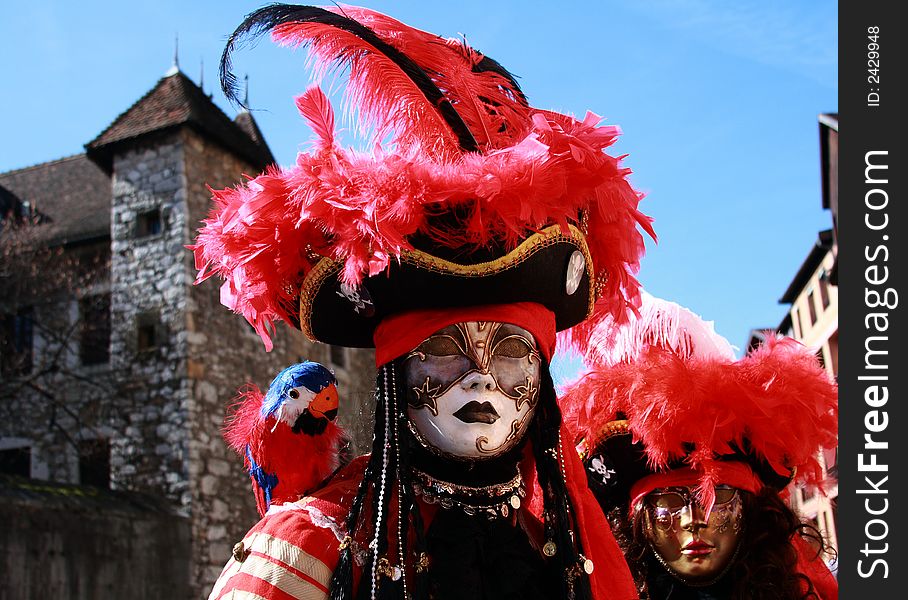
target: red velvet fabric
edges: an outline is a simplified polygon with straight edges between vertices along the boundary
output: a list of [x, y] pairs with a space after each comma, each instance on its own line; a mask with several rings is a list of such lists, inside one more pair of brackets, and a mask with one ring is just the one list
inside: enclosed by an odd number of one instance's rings
[[838, 585], [836, 579], [817, 554], [816, 550], [800, 535], [795, 535], [792, 542], [798, 552], [798, 571], [808, 577], [814, 586], [814, 590], [821, 600], [836, 600], [838, 596]]
[[550, 362], [555, 346], [555, 315], [541, 304], [526, 302], [520, 303], [423, 310], [407, 312], [393, 315], [384, 319], [375, 330], [374, 337], [376, 352], [376, 365], [381, 366], [411, 351], [432, 334], [440, 329], [456, 323], [474, 321], [490, 321], [508, 323], [519, 326], [532, 333], [543, 356]]
[[612, 534], [611, 529], [598, 502], [589, 488], [584, 468], [574, 448], [563, 440], [569, 440], [567, 429], [561, 425], [561, 436], [567, 489], [576, 518], [583, 548], [586, 557], [593, 561], [594, 569], [590, 577], [590, 582], [594, 600], [621, 600], [638, 598], [634, 581], [622, 552]]

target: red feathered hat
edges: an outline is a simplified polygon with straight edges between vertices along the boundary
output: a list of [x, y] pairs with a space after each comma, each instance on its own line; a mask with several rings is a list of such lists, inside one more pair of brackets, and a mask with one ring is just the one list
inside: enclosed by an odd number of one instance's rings
[[236, 97], [229, 56], [240, 41], [269, 31], [279, 45], [307, 47], [317, 76], [335, 68], [349, 71], [346, 100], [360, 117], [359, 129], [371, 135], [372, 154], [341, 148], [335, 138], [334, 113], [324, 93], [315, 85], [297, 99], [297, 106], [317, 135], [310, 153], [301, 153], [291, 168], [272, 168], [238, 188], [214, 191], [215, 206], [193, 245], [200, 281], [215, 274], [223, 278], [222, 303], [244, 316], [270, 347], [269, 331], [275, 320], [289, 321], [320, 342], [356, 347], [371, 347], [375, 327], [388, 315], [415, 310], [524, 302], [540, 303], [554, 314], [558, 331], [609, 315], [621, 322], [639, 301], [636, 273], [644, 247], [639, 227], [652, 236], [650, 220], [636, 209], [641, 196], [627, 182], [628, 169], [604, 151], [621, 133], [616, 126], [599, 126], [600, 118], [589, 112], [583, 120], [531, 107], [514, 79], [500, 64], [458, 40], [444, 39], [365, 8], [271, 5], [252, 13], [231, 37], [222, 60], [222, 80], [229, 98]]
[[[615, 502], [626, 502], [664, 484], [648, 476], [684, 467], [691, 469], [704, 505], [712, 505], [713, 487], [723, 477], [735, 477], [742, 488], [783, 487], [795, 476], [808, 483], [819, 484], [824, 475], [816, 457], [819, 449], [837, 445], [837, 388], [809, 350], [791, 338], [769, 338], [765, 344], [738, 361], [724, 350], [732, 347], [701, 319], [678, 305], [647, 297], [640, 318], [632, 320], [624, 331], [600, 339], [639, 340], [617, 353], [615, 343], [599, 349], [600, 360], [591, 364], [582, 378], [567, 390], [561, 401], [567, 427], [584, 447], [588, 463], [596, 455], [613, 473], [602, 485], [611, 488]], [[748, 463], [756, 480], [723, 467], [728, 460]], [[619, 359], [614, 364], [603, 358]]]

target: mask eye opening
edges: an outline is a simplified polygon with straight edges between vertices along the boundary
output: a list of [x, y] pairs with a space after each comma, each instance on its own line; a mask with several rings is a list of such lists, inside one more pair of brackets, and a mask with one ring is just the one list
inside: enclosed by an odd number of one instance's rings
[[466, 354], [461, 344], [453, 336], [446, 334], [432, 335], [418, 346], [417, 351], [421, 352], [428, 355], [439, 357], [454, 356]]
[[527, 357], [536, 350], [528, 341], [525, 337], [518, 335], [508, 335], [496, 343], [492, 351], [493, 356], [497, 357], [512, 358], [518, 359]]

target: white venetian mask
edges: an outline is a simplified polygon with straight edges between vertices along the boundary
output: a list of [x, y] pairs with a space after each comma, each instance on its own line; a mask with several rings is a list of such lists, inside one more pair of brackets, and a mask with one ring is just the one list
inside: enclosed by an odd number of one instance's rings
[[538, 399], [541, 359], [533, 335], [519, 326], [497, 322], [464, 322], [445, 327], [430, 336], [404, 358], [404, 370], [407, 386], [408, 415], [411, 431], [424, 446], [441, 455], [470, 460], [481, 460], [498, 456], [515, 447], [524, 436], [535, 411]]

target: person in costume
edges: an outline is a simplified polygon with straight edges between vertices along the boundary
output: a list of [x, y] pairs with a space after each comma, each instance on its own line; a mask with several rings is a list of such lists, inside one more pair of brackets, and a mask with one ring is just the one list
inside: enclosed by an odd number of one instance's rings
[[354, 460], [318, 489], [293, 502], [271, 503], [263, 519], [251, 529], [212, 590], [211, 599], [256, 595], [267, 598], [536, 598], [635, 599], [634, 583], [571, 445], [564, 445], [561, 417], [548, 367], [558, 330], [581, 337], [607, 315], [621, 322], [640, 301], [635, 276], [643, 250], [642, 230], [653, 235], [649, 219], [636, 209], [640, 198], [627, 181], [628, 170], [605, 151], [620, 133], [591, 113], [580, 119], [531, 107], [510, 72], [461, 40], [445, 40], [365, 8], [272, 5], [252, 13], [230, 38], [222, 62], [222, 83], [231, 96], [230, 56], [243, 40], [268, 32], [280, 44], [306, 47], [319, 74], [338, 66], [348, 72], [347, 99], [355, 108], [375, 150], [371, 155], [337, 145], [332, 106], [316, 84], [295, 101], [317, 136], [311, 152], [300, 154], [294, 168], [269, 170], [240, 187], [214, 192], [215, 205], [194, 246], [200, 281], [214, 274], [223, 278], [222, 302], [248, 320], [269, 347], [274, 321], [284, 320], [320, 342], [351, 347], [375, 347], [377, 365], [375, 435], [371, 454]]
[[566, 390], [561, 400], [568, 426], [584, 460], [590, 484], [620, 541], [644, 599], [766, 599], [837, 598], [837, 584], [823, 561], [825, 545], [817, 530], [799, 520], [779, 494], [795, 478], [809, 485], [820, 484], [824, 475], [816, 457], [820, 448], [833, 448], [837, 442], [837, 388], [807, 348], [789, 338], [773, 338], [738, 361], [731, 346], [706, 322], [681, 306], [645, 295], [639, 318], [615, 331], [613, 322], [601, 324], [586, 352], [589, 370]]

